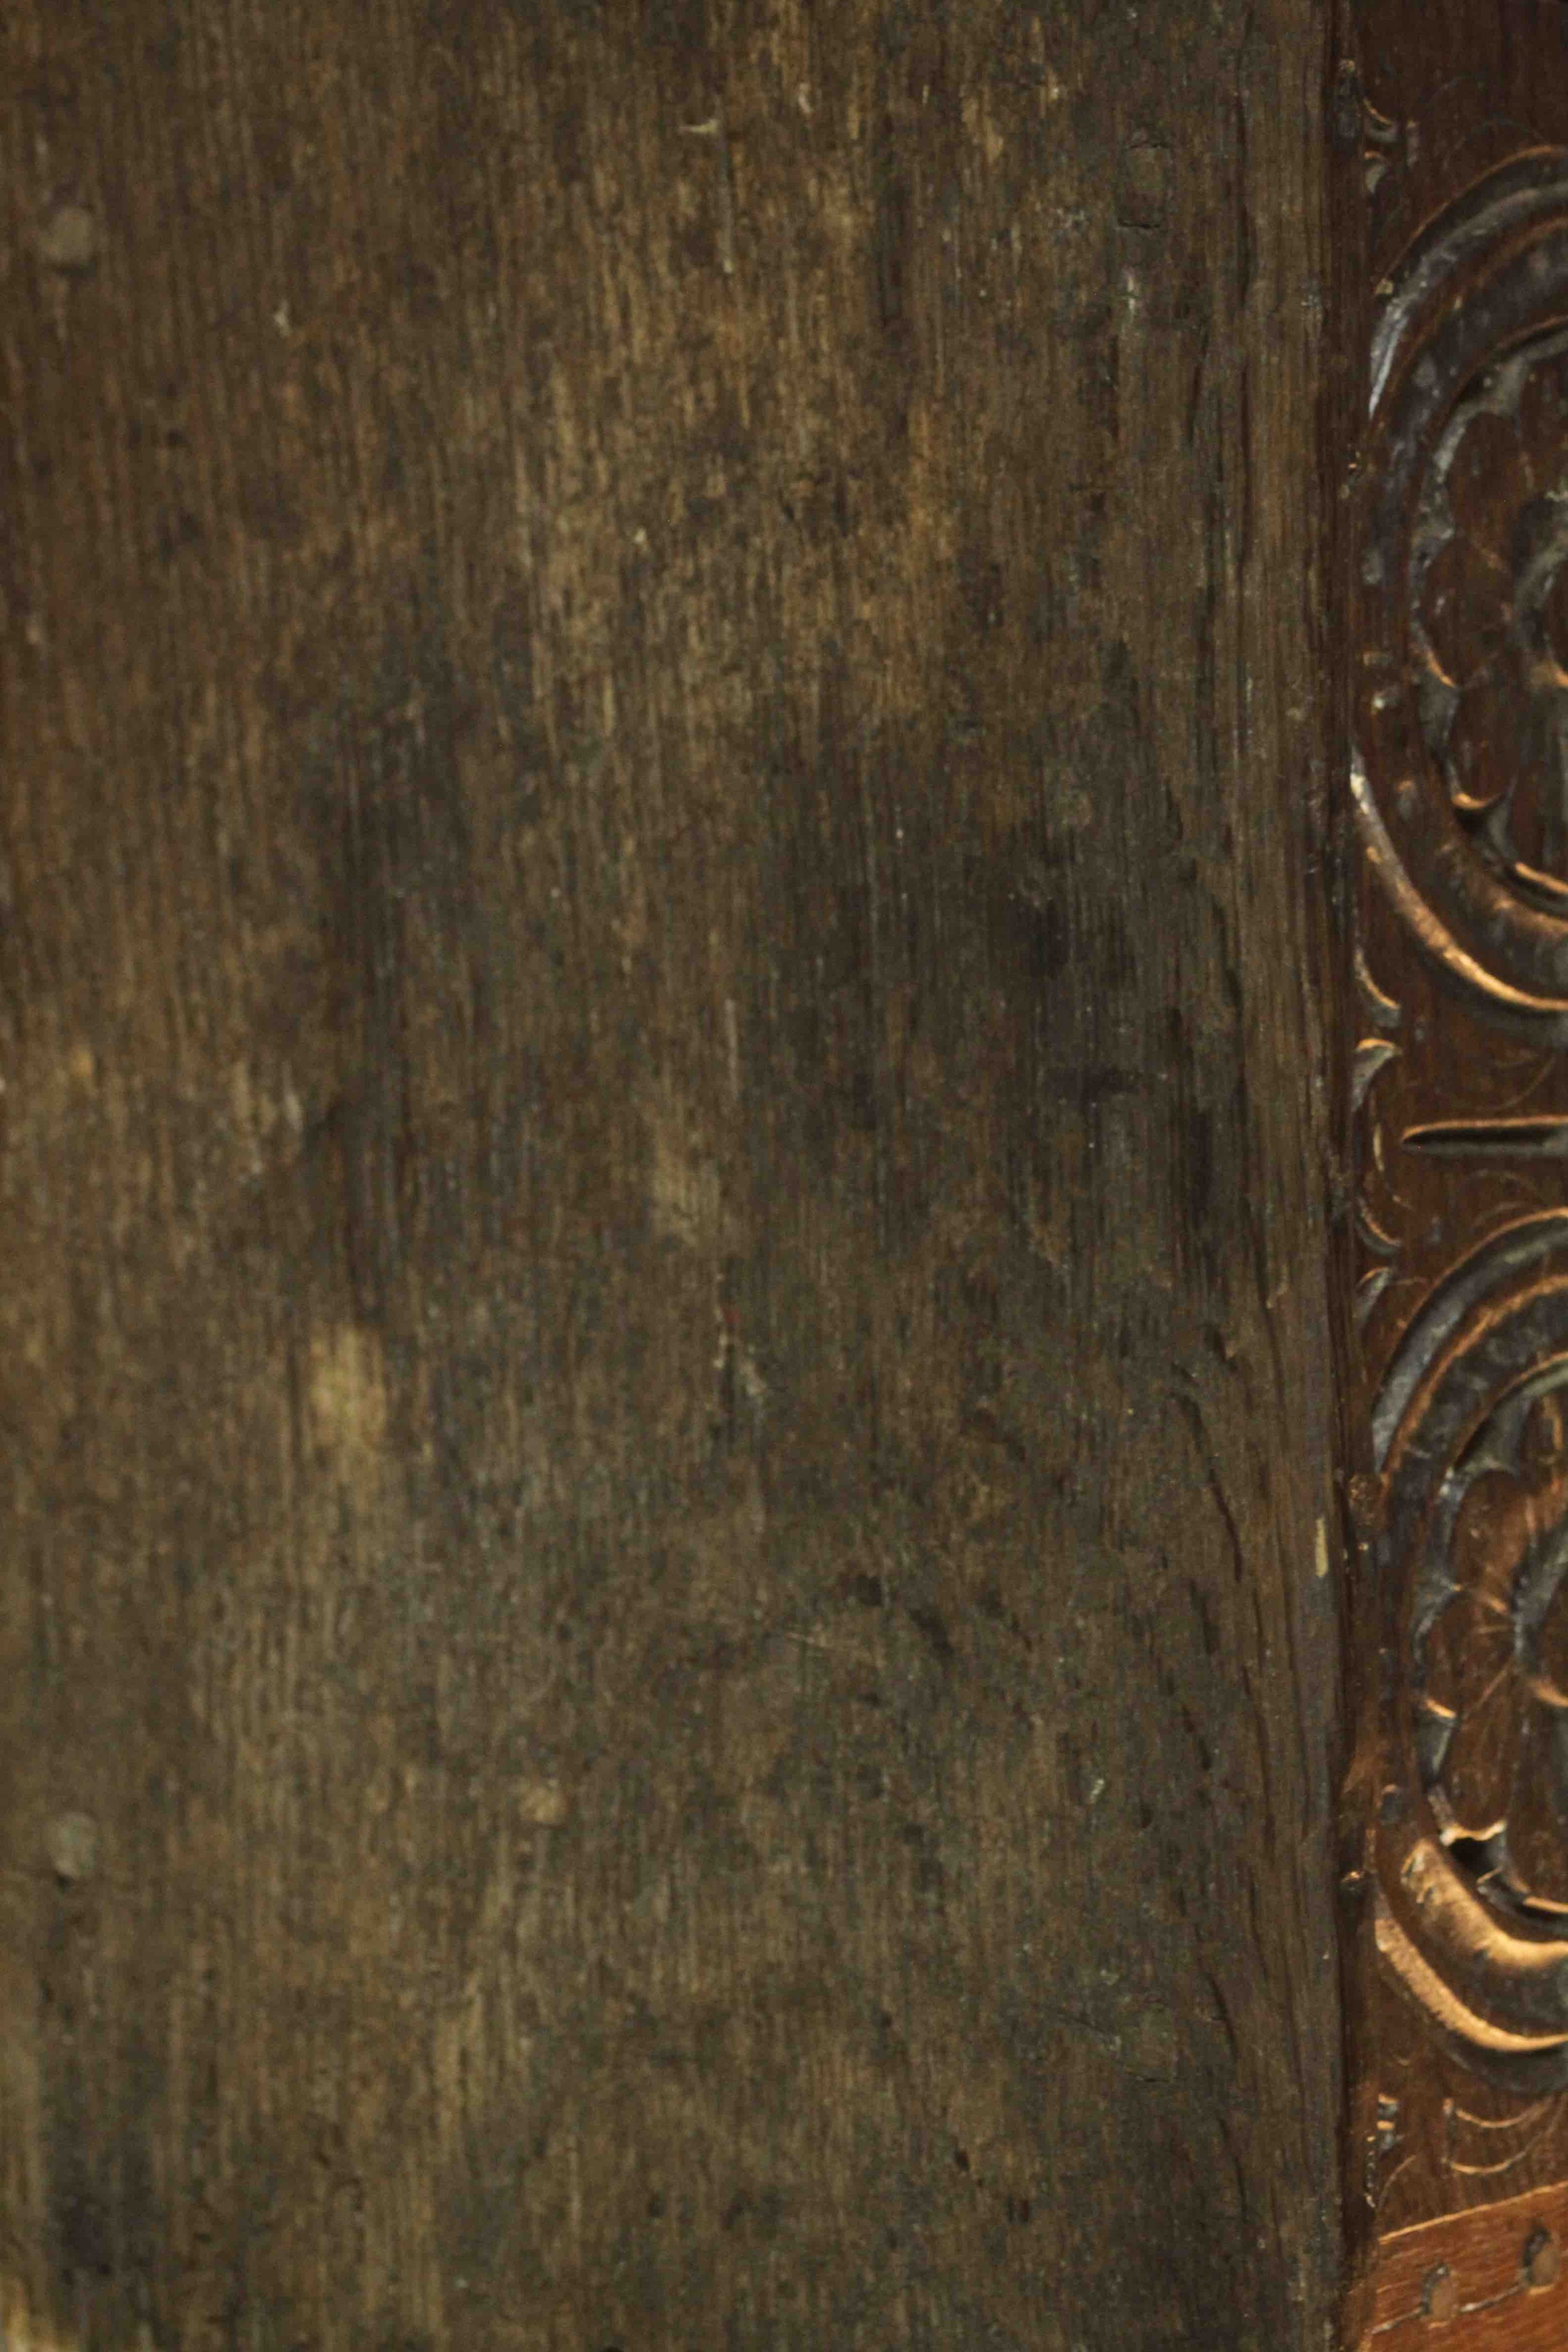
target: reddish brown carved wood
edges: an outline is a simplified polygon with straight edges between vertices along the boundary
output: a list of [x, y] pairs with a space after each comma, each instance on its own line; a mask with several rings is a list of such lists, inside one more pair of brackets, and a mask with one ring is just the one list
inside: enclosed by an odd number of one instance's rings
[[1568, 2234], [1568, 2188], [1560, 2187], [1505, 2200], [1497, 2205], [1409, 2230], [1387, 2242], [1379, 2264], [1371, 2334], [1389, 2352], [1404, 2352], [1440, 2330], [1442, 2342], [1475, 2352], [1545, 2352], [1562, 2346], [1568, 2332], [1568, 2282], [1562, 2252]]
[[1349, 1085], [1353, 1235], [1357, 1744], [1349, 1795], [1345, 1894], [1356, 1916], [1353, 2220], [1363, 2252], [1350, 2330], [1400, 2343], [1435, 2327], [1458, 2347], [1568, 2341], [1557, 2281], [1568, 2181], [1568, 10], [1517, 0], [1468, 8], [1371, 0], [1343, 21], [1334, 93], [1340, 362], [1333, 426], [1342, 473], [1342, 571], [1351, 621], [1345, 733], [1355, 866]]

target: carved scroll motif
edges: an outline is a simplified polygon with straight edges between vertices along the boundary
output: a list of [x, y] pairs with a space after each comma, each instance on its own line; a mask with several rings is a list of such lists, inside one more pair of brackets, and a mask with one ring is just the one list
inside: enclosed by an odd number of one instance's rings
[[1554, 150], [1521, 158], [1487, 177], [1418, 240], [1389, 286], [1374, 335], [1367, 467], [1373, 485], [1362, 565], [1362, 658], [1353, 791], [1366, 849], [1407, 922], [1454, 980], [1503, 1020], [1545, 1027], [1555, 1043], [1568, 1043], [1568, 155]]
[[[1525, 1040], [1568, 1067], [1568, 152], [1550, 149], [1520, 156], [1481, 180], [1420, 235], [1385, 286], [1373, 341], [1352, 787], [1363, 852], [1405, 934], [1444, 983], [1439, 993], [1514, 1050]], [[1386, 1355], [1372, 1405], [1373, 1459], [1381, 1504], [1373, 1539], [1384, 1769], [1373, 1832], [1377, 1947], [1384, 1962], [1471, 2068], [1531, 2095], [1568, 2086], [1568, 1205], [1500, 1219], [1428, 1286]], [[1546, 1162], [1568, 1156], [1568, 1118], [1535, 1108], [1499, 1117], [1461, 1052], [1447, 1073], [1447, 1099], [1399, 1139], [1427, 1165]], [[1398, 1008], [1363, 966], [1363, 987], [1384, 1010], [1358, 1060], [1359, 1102], [1397, 1051]], [[1397, 1249], [1363, 1206], [1363, 1310], [1381, 1299]]]

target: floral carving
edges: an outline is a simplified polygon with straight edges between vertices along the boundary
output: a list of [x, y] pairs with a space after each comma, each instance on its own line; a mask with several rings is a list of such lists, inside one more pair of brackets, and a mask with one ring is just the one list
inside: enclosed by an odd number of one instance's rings
[[[1441, 984], [1415, 992], [1407, 1026], [1370, 1007], [1354, 1052], [1357, 1104], [1399, 1054], [1397, 1163], [1374, 1118], [1358, 1139], [1365, 1339], [1377, 1381], [1369, 1399], [1375, 1509], [1363, 1514], [1378, 1625], [1378, 1747], [1369, 1827], [1376, 1948], [1385, 1967], [1478, 2071], [1531, 2097], [1568, 2090], [1568, 1213], [1552, 1176], [1568, 1150], [1568, 148], [1541, 147], [1500, 162], [1429, 217], [1380, 286], [1370, 356], [1368, 426], [1359, 474], [1351, 793], [1369, 887], [1383, 898], [1377, 938], [1403, 940]], [[1469, 1224], [1474, 1199], [1481, 1232], [1405, 1315], [1409, 1291]], [[1417, 1208], [1396, 1232], [1368, 1199], [1367, 1174]], [[1401, 1234], [1414, 1244], [1408, 1285], [1387, 1279]], [[1476, 1018], [1495, 1033], [1495, 1053], [1473, 1045]]]
[[1560, 1392], [1536, 1400], [1524, 1423], [1516, 1467], [1485, 1467], [1470, 1485], [1456, 1520], [1450, 1558], [1458, 1587], [1425, 1642], [1424, 1707], [1431, 1774], [1427, 1791], [1452, 1848], [1467, 1844], [1483, 1891], [1509, 1906], [1556, 1915], [1568, 1908], [1568, 1420]]
[[1568, 337], [1553, 331], [1491, 366], [1455, 412], [1429, 473], [1416, 528], [1412, 583], [1423, 731], [1447, 784], [1452, 804], [1488, 864], [1527, 897], [1561, 914], [1568, 899]]

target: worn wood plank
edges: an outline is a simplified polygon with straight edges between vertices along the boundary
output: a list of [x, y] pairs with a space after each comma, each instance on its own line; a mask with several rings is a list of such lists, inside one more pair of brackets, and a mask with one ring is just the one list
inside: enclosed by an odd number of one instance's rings
[[5, 387], [3, 992], [5, 1433], [3, 2230], [10, 2340], [99, 2347], [1321, 2346], [1336, 2291], [1339, 2032], [1328, 1861], [1337, 1658], [1321, 1104], [1308, 976], [1323, 788], [1316, 497], [1323, 29], [1310, 0], [1167, 5], [706, 5], [15, 0], [0, 29], [0, 358]]

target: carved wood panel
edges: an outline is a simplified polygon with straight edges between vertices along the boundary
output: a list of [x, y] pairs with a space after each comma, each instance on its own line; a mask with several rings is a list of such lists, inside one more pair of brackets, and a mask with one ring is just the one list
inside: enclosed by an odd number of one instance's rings
[[1568, 2342], [1568, 12], [1555, 0], [1496, 0], [1468, 7], [1369, 0], [1341, 17], [1331, 97], [1336, 335], [1328, 422], [1337, 488], [1334, 542], [1348, 628], [1342, 709], [1351, 878], [1342, 1003], [1347, 1109], [1346, 1263], [1352, 1305], [1351, 1532], [1356, 1741], [1348, 1786], [1343, 1874], [1352, 1992], [1352, 2340], [1407, 2342], [1436, 2330], [1455, 2347]]

